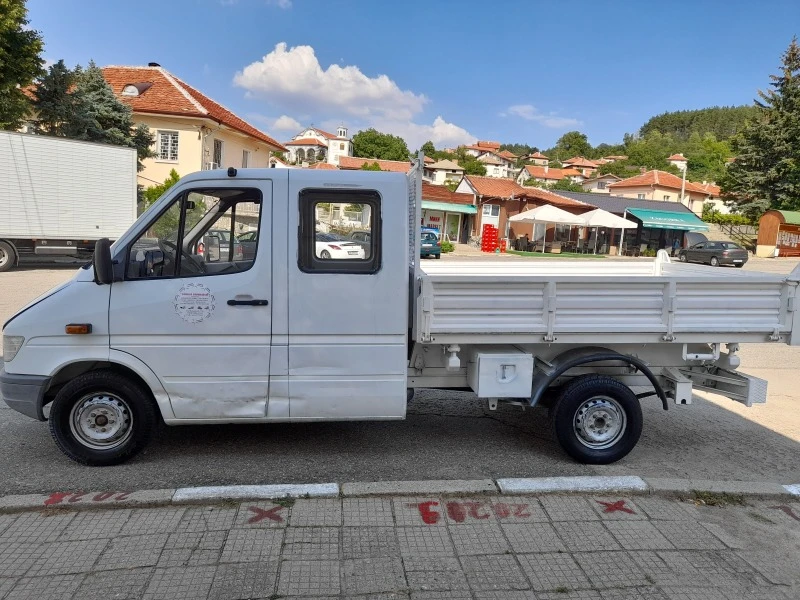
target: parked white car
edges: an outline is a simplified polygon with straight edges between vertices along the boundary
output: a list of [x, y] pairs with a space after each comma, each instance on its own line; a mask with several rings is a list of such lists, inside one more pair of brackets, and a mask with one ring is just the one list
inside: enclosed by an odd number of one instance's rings
[[365, 250], [360, 244], [333, 233], [324, 233], [316, 232], [316, 239], [315, 249], [317, 258], [326, 259], [354, 259], [365, 260]]

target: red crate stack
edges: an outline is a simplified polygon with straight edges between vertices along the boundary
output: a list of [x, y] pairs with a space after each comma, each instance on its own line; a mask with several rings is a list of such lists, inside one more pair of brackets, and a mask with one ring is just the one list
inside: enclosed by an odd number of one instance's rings
[[498, 232], [498, 228], [490, 224], [485, 224], [482, 231], [481, 248], [483, 252], [495, 252], [499, 247]]

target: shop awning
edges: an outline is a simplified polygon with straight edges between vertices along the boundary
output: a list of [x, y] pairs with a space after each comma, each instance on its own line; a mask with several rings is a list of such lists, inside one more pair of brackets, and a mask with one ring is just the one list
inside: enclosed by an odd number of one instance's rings
[[679, 213], [675, 212], [629, 208], [626, 212], [631, 215], [642, 221], [643, 228], [668, 229], [692, 231], [705, 231], [709, 230], [709, 226], [692, 213]]
[[440, 211], [444, 212], [468, 214], [477, 214], [477, 207], [474, 205], [461, 204], [442, 202], [430, 201], [422, 200], [422, 208], [425, 209]]

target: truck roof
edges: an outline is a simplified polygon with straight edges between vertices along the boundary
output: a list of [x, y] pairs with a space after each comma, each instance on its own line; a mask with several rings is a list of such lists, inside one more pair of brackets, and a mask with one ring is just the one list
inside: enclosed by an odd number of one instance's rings
[[236, 175], [232, 178], [228, 178], [228, 169], [218, 169], [201, 171], [192, 173], [182, 178], [181, 182], [199, 181], [210, 179], [278, 179], [285, 173], [288, 178], [296, 180], [301, 179], [312, 183], [319, 182], [320, 184], [333, 182], [359, 187], [377, 185], [375, 183], [407, 181], [407, 175], [403, 173], [370, 171], [348, 170], [283, 169], [261, 168], [236, 168]]

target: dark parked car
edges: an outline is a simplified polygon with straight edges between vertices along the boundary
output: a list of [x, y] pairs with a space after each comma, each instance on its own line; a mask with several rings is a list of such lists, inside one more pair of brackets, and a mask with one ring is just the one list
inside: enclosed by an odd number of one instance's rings
[[696, 262], [706, 264], [713, 266], [728, 265], [733, 265], [739, 269], [748, 261], [748, 252], [740, 246], [732, 242], [726, 241], [706, 241], [704, 242], [695, 244], [680, 251], [678, 257], [681, 262]]
[[258, 231], [250, 231], [238, 236], [238, 241], [242, 248], [244, 260], [254, 260], [256, 252], [258, 237]]
[[365, 230], [355, 230], [350, 233], [348, 237], [349, 240], [360, 245], [364, 250], [366, 259], [370, 259], [371, 249], [371, 240], [372, 236], [371, 231]]

